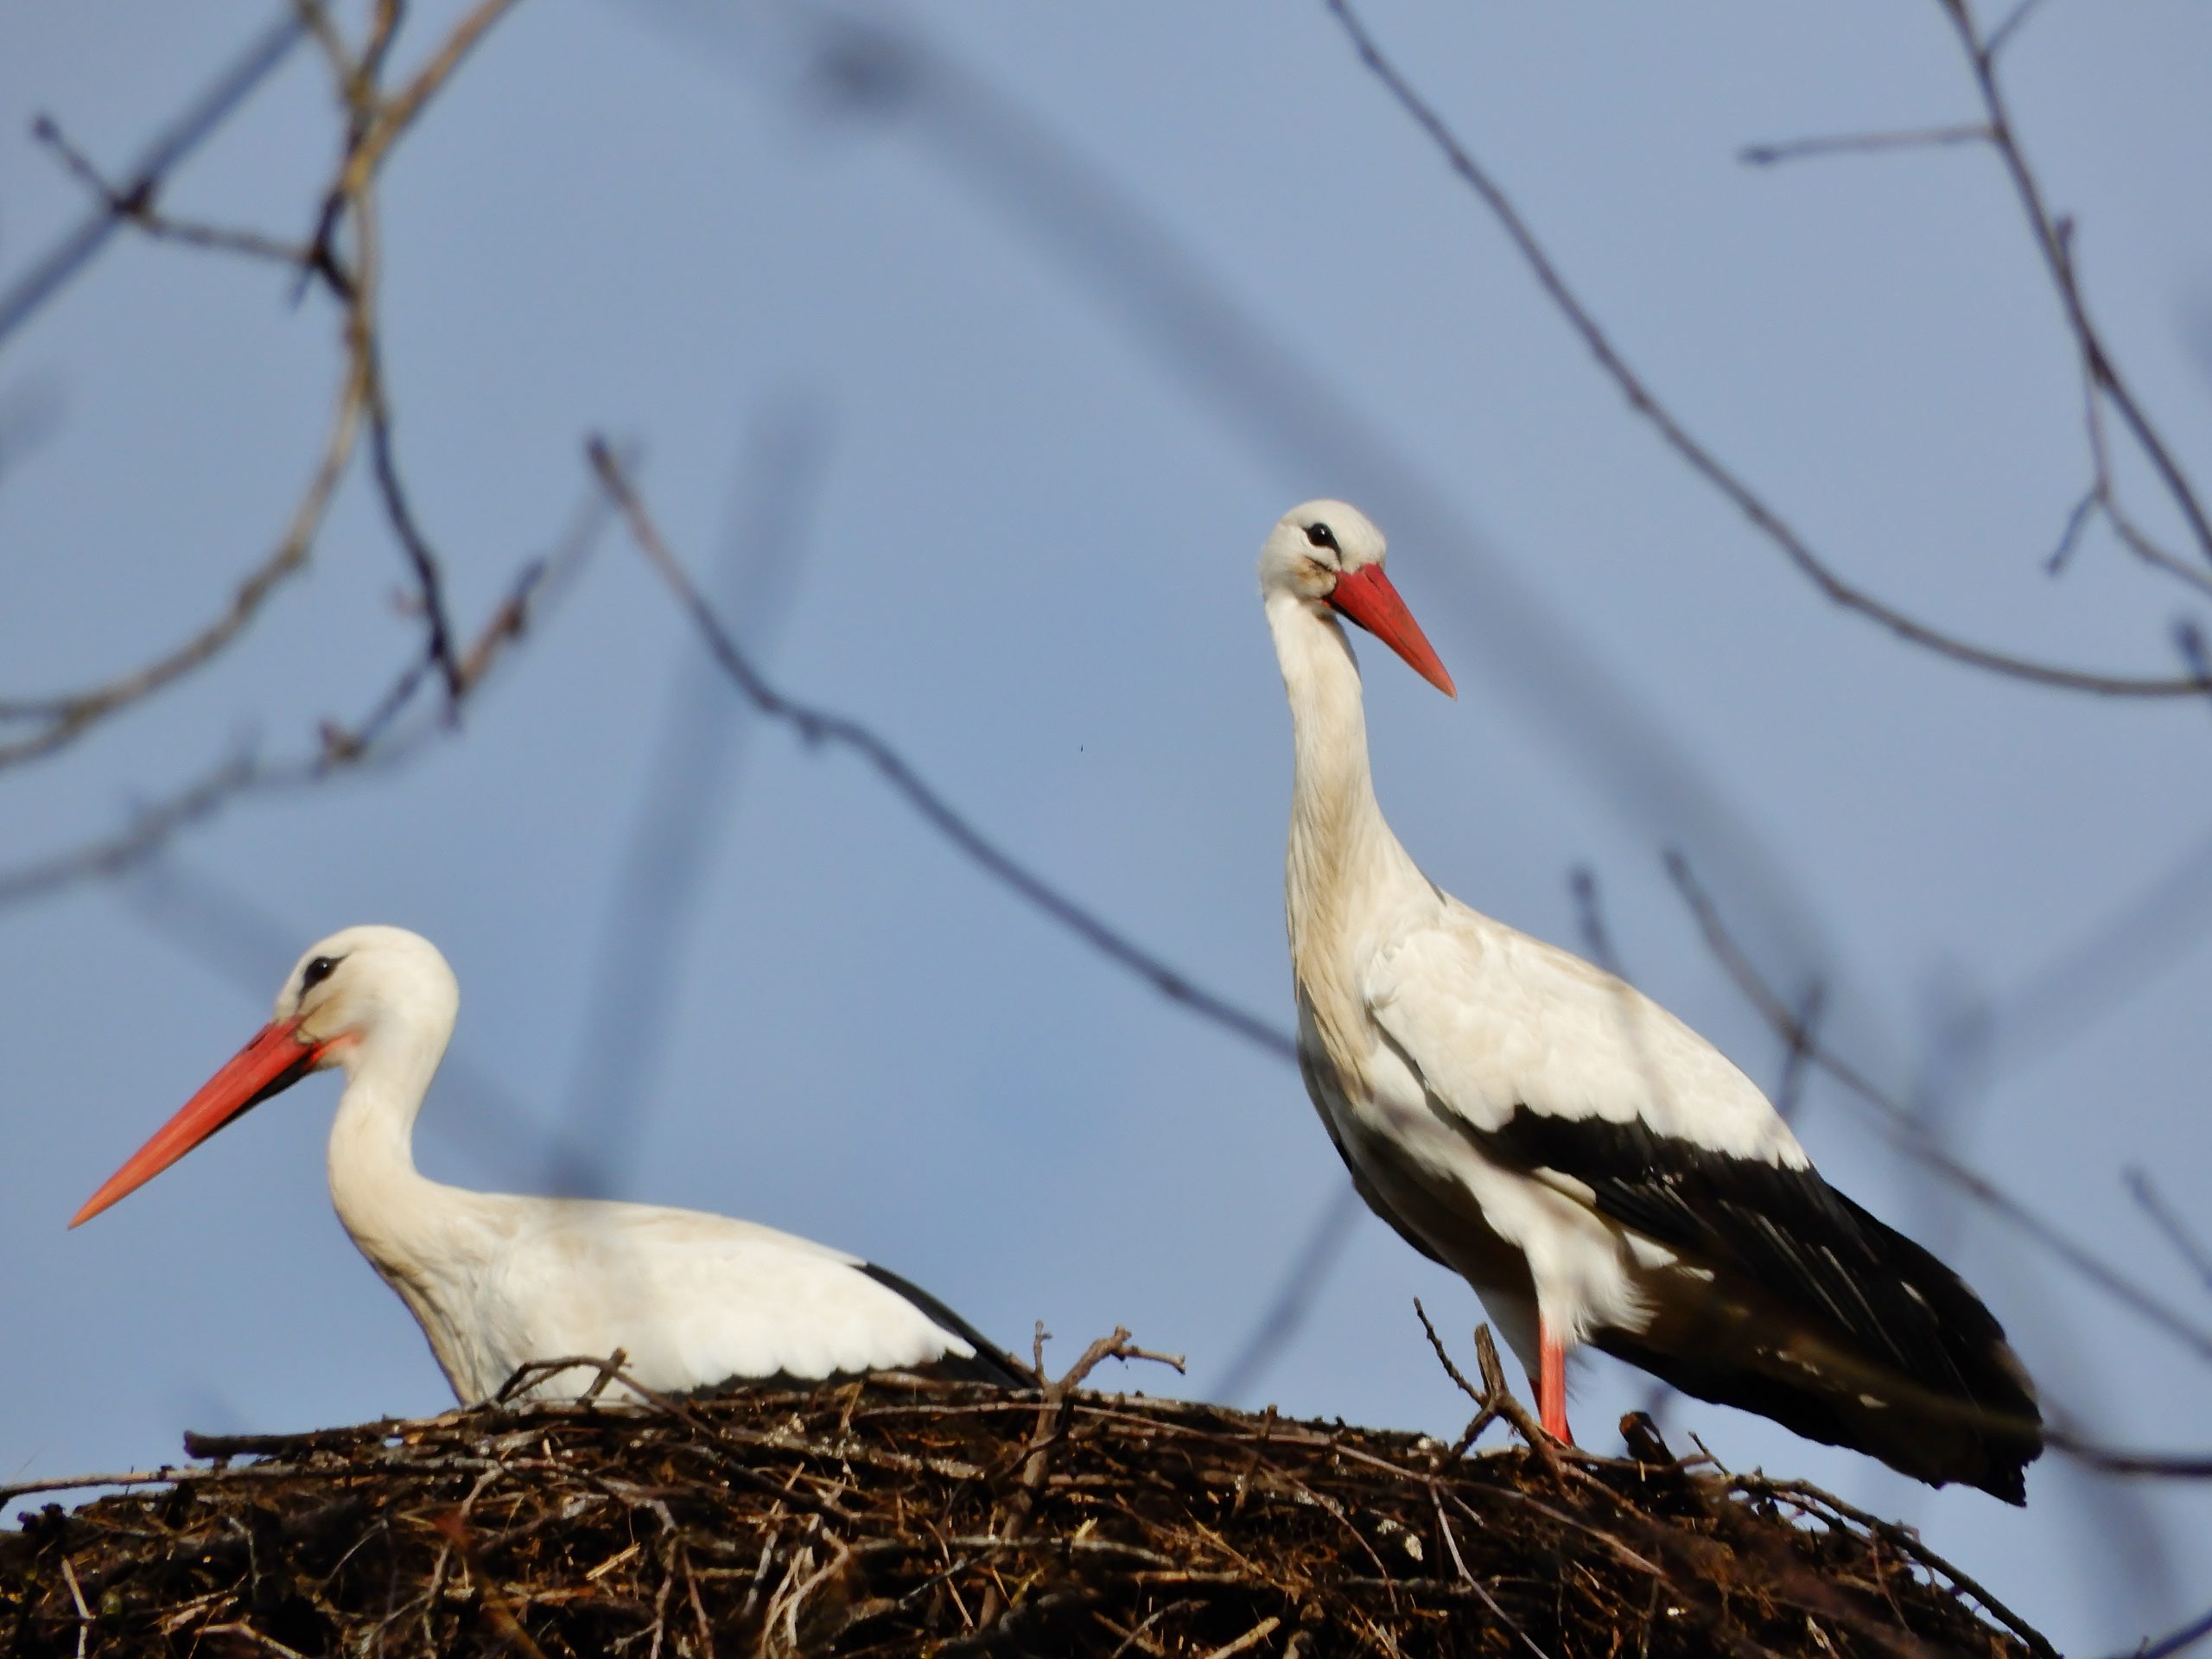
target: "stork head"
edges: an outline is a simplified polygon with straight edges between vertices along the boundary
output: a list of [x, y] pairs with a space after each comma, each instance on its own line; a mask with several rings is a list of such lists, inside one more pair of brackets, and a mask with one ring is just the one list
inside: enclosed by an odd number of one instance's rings
[[353, 1073], [372, 1053], [427, 1042], [433, 1066], [450, 1032], [458, 1007], [458, 984], [442, 955], [427, 940], [404, 929], [370, 925], [346, 929], [308, 948], [289, 975], [276, 1001], [272, 1020], [86, 1203], [69, 1224], [74, 1227], [121, 1199], [257, 1104], [286, 1090], [313, 1071], [340, 1065]]
[[1258, 566], [1262, 596], [1290, 595], [1319, 616], [1333, 613], [1353, 622], [1382, 641], [1421, 676], [1448, 696], [1457, 696], [1453, 683], [1382, 569], [1387, 545], [1382, 532], [1364, 514], [1345, 502], [1323, 499], [1303, 503], [1280, 519], [1263, 546]]

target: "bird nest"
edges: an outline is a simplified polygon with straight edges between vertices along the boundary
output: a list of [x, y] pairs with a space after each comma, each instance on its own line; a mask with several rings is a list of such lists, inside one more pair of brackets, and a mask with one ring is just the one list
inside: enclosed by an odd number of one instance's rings
[[187, 1438], [194, 1465], [99, 1482], [124, 1488], [70, 1511], [53, 1503], [0, 1537], [0, 1650], [17, 1656], [161, 1654], [871, 1655], [1207, 1656], [1461, 1655], [1618, 1656], [2050, 1656], [2042, 1638], [1914, 1538], [1806, 1485], [1675, 1464], [1637, 1418], [1624, 1423], [1641, 1462], [1554, 1452], [1547, 1441], [1471, 1453], [1472, 1437], [1498, 1414], [1531, 1433], [1484, 1344], [1481, 1411], [1462, 1443], [1077, 1388], [1099, 1359], [1134, 1354], [1118, 1332], [1060, 1381], [1022, 1393], [893, 1378], [696, 1397], [475, 1409], [296, 1435]]

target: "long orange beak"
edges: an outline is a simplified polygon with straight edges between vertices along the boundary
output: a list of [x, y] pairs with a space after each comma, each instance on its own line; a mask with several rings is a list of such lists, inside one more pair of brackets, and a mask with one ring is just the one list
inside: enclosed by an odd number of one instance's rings
[[290, 1086], [314, 1068], [327, 1046], [302, 1040], [297, 1034], [297, 1020], [270, 1023], [187, 1102], [186, 1105], [86, 1202], [68, 1224], [73, 1229], [105, 1210], [172, 1165], [202, 1141], [254, 1105]]
[[1338, 611], [1386, 644], [1419, 675], [1448, 696], [1457, 697], [1453, 682], [1379, 563], [1340, 575], [1328, 601]]

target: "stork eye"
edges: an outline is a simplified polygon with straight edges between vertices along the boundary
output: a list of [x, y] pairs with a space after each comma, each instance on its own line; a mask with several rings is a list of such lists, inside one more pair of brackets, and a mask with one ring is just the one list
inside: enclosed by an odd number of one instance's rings
[[302, 973], [301, 990], [303, 994], [324, 981], [334, 972], [338, 960], [327, 957], [317, 957], [307, 963]]
[[1329, 526], [1325, 522], [1317, 522], [1306, 527], [1306, 533], [1310, 544], [1317, 548], [1323, 548], [1340, 552], [1337, 540]]

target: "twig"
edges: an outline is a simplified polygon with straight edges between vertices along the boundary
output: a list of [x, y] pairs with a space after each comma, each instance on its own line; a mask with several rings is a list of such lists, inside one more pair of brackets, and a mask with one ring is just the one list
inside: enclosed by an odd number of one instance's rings
[[373, 474], [391, 526], [414, 569], [427, 636], [427, 656], [441, 674], [447, 690], [448, 719], [456, 718], [464, 687], [461, 665], [455, 658], [438, 563], [421, 530], [401, 481], [394, 454], [391, 413], [385, 389], [381, 348], [371, 350], [367, 404]]
[[435, 1524], [448, 1539], [477, 1586], [480, 1603], [504, 1637], [530, 1659], [546, 1659], [546, 1656], [522, 1624], [499, 1586], [496, 1578], [486, 1569], [472, 1542], [467, 1522], [460, 1513], [440, 1516]]
[[2006, 20], [1986, 42], [1980, 35], [1967, 0], [1942, 0], [1971, 66], [1992, 137], [2074, 334], [2088, 374], [2120, 418], [2188, 525], [2203, 556], [2212, 561], [2212, 521], [2192, 485], [2119, 370], [2090, 315], [2081, 288], [2067, 228], [2049, 211], [2039, 184], [2019, 145], [1997, 76], [1997, 51], [2024, 16], [2024, 9]]
[[2154, 1452], [2124, 1451], [2094, 1443], [2060, 1428], [2046, 1429], [2045, 1444], [2088, 1465], [2109, 1474], [2185, 1479], [2212, 1479], [2212, 1452]]
[[1269, 1616], [1230, 1643], [1211, 1649], [1203, 1659], [1234, 1659], [1234, 1656], [1247, 1653], [1273, 1634], [1281, 1623], [1279, 1616]]
[[[1129, 1330], [1118, 1326], [1109, 1335], [1092, 1341], [1065, 1373], [1054, 1381], [1043, 1370], [1043, 1346], [1047, 1334], [1039, 1322], [1033, 1345], [1035, 1369], [1045, 1382], [1039, 1392], [1035, 1423], [1020, 1460], [1017, 1483], [994, 1511], [992, 1533], [1004, 1541], [1021, 1538], [1046, 1483], [1051, 1450], [1065, 1433], [1069, 1409], [1077, 1389], [1105, 1359], [1145, 1359], [1169, 1364], [1180, 1372], [1185, 1367], [1181, 1357], [1152, 1352], [1131, 1344]], [[977, 1635], [989, 1632], [1014, 1611], [995, 1582], [985, 1595], [976, 1617]]]
[[2154, 1641], [2113, 1656], [2111, 1659], [2171, 1659], [2212, 1635], [2212, 1610], [2208, 1610], [2202, 1616]]
[[2012, 10], [1989, 35], [1983, 49], [1984, 54], [1993, 62], [2016, 34], [2039, 9], [2044, 0], [2018, 0]]
[[0, 1485], [0, 1506], [23, 1497], [111, 1486], [123, 1488], [172, 1484], [192, 1472], [165, 1467], [151, 1471], [129, 1471], [48, 1478]]
[[1726, 1484], [1732, 1491], [1783, 1498], [1816, 1516], [1823, 1509], [1888, 1543], [1980, 1603], [2024, 1643], [2039, 1659], [2059, 1659], [2048, 1640], [1981, 1585], [1925, 1544], [1913, 1530], [1886, 1521], [1805, 1482], [1773, 1480], [1762, 1476], [1729, 1476]]
[[[427, 671], [427, 658], [409, 663], [360, 723], [350, 728], [326, 721], [315, 751], [283, 760], [263, 760], [251, 747], [243, 748], [171, 795], [135, 810], [123, 831], [0, 872], [0, 908], [52, 894], [82, 880], [120, 874], [159, 851], [178, 831], [210, 817], [238, 797], [320, 785], [335, 773], [399, 764], [451, 728], [442, 719], [398, 726]], [[460, 659], [463, 695], [474, 694], [544, 606], [555, 599], [589, 556], [606, 525], [602, 499], [595, 488], [583, 500], [565, 537], [553, 553], [525, 561], [506, 592]]]
[[1536, 1659], [1554, 1659], [1548, 1650], [1534, 1641], [1519, 1624], [1497, 1600], [1488, 1587], [1468, 1567], [1440, 1493], [1432, 1480], [1429, 1494], [1433, 1515], [1450, 1555], [1459, 1580], [1468, 1586], [1494, 1618], [1503, 1624]]
[[1826, 988], [1819, 980], [1809, 982], [1794, 1014], [1789, 1028], [1784, 1033], [1786, 1051], [1772, 1102], [1778, 1116], [1786, 1122], [1794, 1125], [1802, 1102], [1804, 1084], [1810, 1071], [1818, 1026], [1825, 1007]]
[[1993, 134], [1986, 123], [1961, 125], [1937, 125], [1916, 129], [1856, 134], [1814, 137], [1749, 145], [1738, 151], [1738, 159], [1748, 165], [1764, 166], [1810, 157], [1836, 155], [1890, 152], [1904, 149], [1948, 147], [1992, 141]]
[[2057, 545], [2044, 563], [2046, 573], [2054, 575], [2060, 575], [2079, 543], [2081, 534], [2101, 500], [2099, 487], [2094, 484], [2077, 499], [2064, 522]]
[[[446, 683], [448, 718], [456, 713], [463, 685], [435, 563], [403, 489], [392, 450], [392, 414], [381, 379], [377, 310], [378, 239], [373, 188], [378, 167], [424, 105], [512, 0], [484, 0], [450, 32], [430, 60], [400, 92], [384, 99], [375, 82], [402, 10], [396, 3], [377, 7], [372, 38], [359, 63], [353, 61], [320, 3], [299, 0], [293, 16], [264, 42], [194, 117], [195, 125], [119, 184], [111, 184], [48, 117], [40, 118], [36, 134], [101, 201], [106, 227], [128, 222], [156, 237], [280, 261], [300, 270], [303, 284], [318, 277], [342, 301], [343, 374], [328, 436], [309, 481], [276, 547], [245, 580], [225, 610], [181, 644], [141, 667], [99, 685], [60, 696], [0, 702], [0, 719], [34, 721], [37, 728], [0, 746], [0, 767], [44, 757], [76, 740], [101, 721], [151, 696], [214, 658], [246, 629], [273, 589], [303, 566], [352, 456], [361, 423], [371, 426], [373, 469], [388, 520], [416, 572], [431, 662]], [[348, 118], [347, 143], [325, 195], [321, 221], [308, 243], [299, 245], [254, 232], [174, 222], [154, 207], [164, 169], [270, 70], [304, 32], [316, 37], [331, 60]], [[352, 261], [341, 262], [334, 250], [341, 223], [352, 228]], [[18, 315], [0, 302], [0, 339]], [[97, 239], [69, 257], [80, 265]]]
[[2136, 1166], [2125, 1171], [2123, 1178], [2135, 1203], [2156, 1225], [2204, 1284], [2208, 1291], [2212, 1291], [2212, 1253], [2190, 1232], [2180, 1217], [2172, 1211], [2153, 1185], [2146, 1171]]
[[791, 698], [772, 685], [736, 644], [661, 537], [621, 462], [601, 437], [594, 436], [587, 446], [590, 461], [607, 494], [624, 517], [636, 543], [689, 614], [713, 656], [738, 689], [763, 715], [791, 728], [804, 742], [845, 747], [861, 756], [911, 808], [975, 866], [1098, 952], [1146, 981], [1158, 994], [1281, 1058], [1295, 1060], [1296, 1043], [1277, 1027], [1198, 984], [1022, 864], [950, 804], [882, 737], [856, 720]]
[[1302, 1326], [1318, 1294], [1343, 1255], [1365, 1206], [1349, 1182], [1338, 1181], [1252, 1329], [1207, 1391], [1209, 1397], [1236, 1404], [1267, 1372]]
[[243, 582], [226, 607], [214, 620], [164, 656], [104, 684], [67, 695], [35, 700], [13, 699], [0, 706], [12, 717], [42, 719], [44, 728], [0, 747], [0, 768], [42, 757], [73, 741], [98, 721], [145, 698], [209, 661], [245, 628], [273, 589], [302, 568], [353, 449], [367, 389], [365, 364], [356, 353], [346, 365], [321, 459], [275, 548]]
[[42, 112], [33, 120], [33, 138], [48, 148], [117, 221], [126, 221], [149, 236], [207, 251], [231, 253], [291, 267], [305, 279], [321, 278], [343, 299], [350, 281], [341, 266], [324, 251], [251, 230], [178, 219], [160, 211], [156, 206], [160, 180], [142, 177], [130, 188], [111, 184], [86, 154], [70, 141], [54, 117]]
[[[222, 1624], [200, 1626], [194, 1633], [195, 1644], [210, 1637], [230, 1637], [247, 1643], [257, 1651], [272, 1656], [276, 1659], [308, 1659], [308, 1656], [260, 1630], [247, 1621], [238, 1620]], [[208, 1643], [219, 1650], [219, 1643]], [[544, 1659], [541, 1653], [537, 1659]]]
[[68, 1556], [65, 1553], [60, 1559], [60, 1570], [67, 1582], [79, 1620], [77, 1637], [77, 1653], [79, 1659], [83, 1659], [92, 1621], [92, 1616], [85, 1600], [80, 1586]]
[[1695, 438], [1629, 365], [1560, 272], [1510, 200], [1435, 111], [1382, 53], [1348, 0], [1325, 0], [1363, 62], [1440, 150], [1452, 170], [1472, 189], [1507, 235], [1550, 301], [1637, 413], [1689, 467], [1721, 493], [1831, 601], [1875, 623], [1904, 640], [1970, 666], [2050, 687], [2111, 696], [2162, 697], [2202, 695], [2212, 690], [2212, 682], [2197, 679], [2110, 675], [2037, 661], [1979, 645], [1914, 619], [1842, 578], [1764, 499]]
[[[271, 25], [253, 38], [238, 57], [161, 132], [115, 190], [127, 199], [151, 196], [162, 179], [200, 147], [288, 57], [304, 33], [302, 22], [292, 7], [285, 5]], [[123, 223], [105, 205], [61, 240], [0, 297], [0, 343], [3, 343], [86, 266]]]
[[1555, 1478], [1564, 1480], [1567, 1473], [1557, 1441], [1529, 1414], [1508, 1386], [1488, 1325], [1478, 1325], [1474, 1334], [1478, 1369], [1484, 1382], [1479, 1392], [1456, 1366], [1418, 1298], [1414, 1299], [1414, 1311], [1431, 1346], [1449, 1377], [1479, 1408], [1444, 1461], [1452, 1461], [1464, 1453], [1491, 1421], [1503, 1417], [1541, 1459]]

